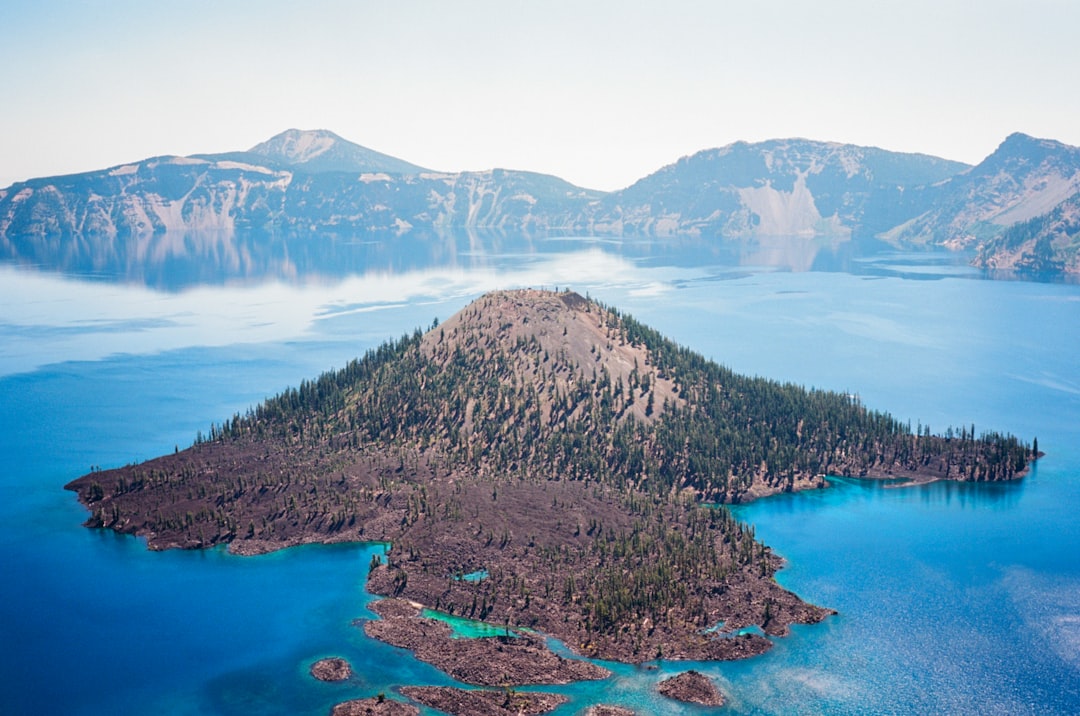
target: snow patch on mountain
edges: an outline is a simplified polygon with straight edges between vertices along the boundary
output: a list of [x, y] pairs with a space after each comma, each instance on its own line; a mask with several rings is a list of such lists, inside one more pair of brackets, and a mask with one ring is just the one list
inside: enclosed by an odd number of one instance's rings
[[443, 181], [451, 185], [456, 180], [458, 176], [457, 174], [441, 172], [424, 172], [419, 175], [419, 178], [425, 180], [430, 180]]
[[231, 170], [249, 171], [269, 175], [279, 174], [269, 168], [236, 161], [223, 160], [216, 162], [215, 166], [220, 169]]
[[175, 156], [173, 157], [169, 157], [165, 163], [173, 165], [201, 165], [210, 164], [207, 160], [191, 157], [185, 157]]
[[140, 165], [136, 163], [134, 164], [128, 164], [117, 167], [109, 171], [109, 176], [123, 176], [137, 173]]

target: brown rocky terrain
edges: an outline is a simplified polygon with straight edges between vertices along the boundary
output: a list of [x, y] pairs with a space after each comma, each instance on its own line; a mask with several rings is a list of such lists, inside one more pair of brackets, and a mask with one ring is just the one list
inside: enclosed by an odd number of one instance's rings
[[421, 617], [419, 608], [403, 600], [391, 599], [376, 602], [370, 607], [382, 618], [364, 623], [364, 631], [369, 636], [411, 651], [421, 660], [430, 663], [459, 681], [470, 684], [489, 686], [540, 684], [564, 684], [576, 681], [604, 679], [611, 675], [609, 671], [586, 661], [566, 659], [551, 652], [546, 646], [543, 639], [527, 632], [495, 637], [473, 638], [453, 638], [449, 626], [440, 621]]
[[551, 711], [568, 700], [560, 694], [519, 692], [512, 689], [496, 690], [468, 690], [449, 687], [426, 687], [409, 686], [401, 688], [401, 692], [408, 697], [425, 705], [455, 716], [534, 716]]
[[313, 677], [321, 681], [342, 681], [348, 679], [353, 673], [350, 665], [347, 660], [341, 658], [333, 657], [319, 660], [312, 664], [310, 672]]
[[419, 710], [416, 706], [398, 701], [384, 698], [375, 697], [363, 699], [352, 700], [335, 705], [331, 712], [331, 716], [418, 716]]
[[697, 671], [691, 670], [665, 680], [658, 685], [658, 692], [669, 698], [689, 703], [694, 703], [709, 706], [721, 706], [724, 702], [723, 696], [717, 687], [709, 678]]

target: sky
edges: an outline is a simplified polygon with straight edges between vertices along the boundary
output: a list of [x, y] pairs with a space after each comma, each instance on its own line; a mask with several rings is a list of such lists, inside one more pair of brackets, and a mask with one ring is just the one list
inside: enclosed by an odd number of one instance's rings
[[152, 156], [245, 150], [288, 128], [329, 129], [351, 141], [429, 168], [446, 171], [510, 168], [554, 174], [588, 189], [617, 190], [689, 153], [734, 142], [796, 137], [866, 145], [978, 163], [1015, 130], [1080, 146], [1080, 0], [721, 0], [642, 2], [631, 0], [435, 0], [335, 1], [3, 0], [0, 14], [0, 188], [29, 178], [96, 170]]

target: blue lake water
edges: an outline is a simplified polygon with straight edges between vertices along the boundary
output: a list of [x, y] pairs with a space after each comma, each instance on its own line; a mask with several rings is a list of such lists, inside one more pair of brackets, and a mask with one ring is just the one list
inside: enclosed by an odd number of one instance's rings
[[[833, 489], [763, 500], [736, 510], [789, 563], [778, 579], [805, 598], [840, 611], [821, 625], [798, 628], [763, 657], [734, 663], [692, 665], [716, 678], [731, 698], [724, 714], [883, 713], [1076, 714], [1080, 703], [1080, 286], [1050, 283], [987, 281], [948, 255], [888, 253], [858, 256], [803, 242], [724, 252], [566, 239], [389, 270], [291, 280], [251, 278], [173, 290], [0, 267], [0, 645], [0, 711], [5, 713], [326, 714], [333, 703], [413, 684], [447, 684], [452, 680], [401, 651], [365, 638], [352, 620], [368, 617], [364, 577], [374, 546], [303, 547], [255, 558], [234, 557], [222, 551], [152, 553], [138, 540], [81, 528], [85, 512], [61, 486], [95, 466], [114, 466], [187, 446], [197, 430], [405, 332], [444, 319], [484, 290], [518, 286], [568, 286], [628, 311], [673, 338], [739, 371], [859, 394], [865, 403], [938, 430], [960, 424], [1036, 437], [1047, 456], [1022, 483], [989, 486], [942, 483], [900, 490], [855, 480], [835, 480]], [[656, 681], [688, 665], [663, 663], [656, 671], [615, 664], [611, 680], [552, 688], [573, 698], [558, 714], [576, 714], [592, 703], [618, 703], [649, 713], [695, 713], [655, 695]], [[306, 675], [310, 662], [331, 654], [349, 658], [358, 676], [343, 684], [320, 684]]]

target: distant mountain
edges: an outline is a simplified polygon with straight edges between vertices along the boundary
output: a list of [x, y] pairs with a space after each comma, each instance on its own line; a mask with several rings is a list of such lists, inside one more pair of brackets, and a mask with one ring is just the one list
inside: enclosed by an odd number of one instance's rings
[[953, 248], [978, 248], [978, 264], [986, 268], [1080, 271], [1078, 206], [1080, 202], [1080, 148], [1017, 133], [1010, 136], [983, 162], [937, 187], [932, 208], [888, 232], [887, 237], [903, 242], [939, 244]]
[[278, 235], [372, 232], [405, 233], [415, 228], [441, 230], [467, 227], [515, 231], [541, 231], [569, 227], [582, 206], [602, 196], [548, 175], [497, 169], [483, 172], [437, 173], [345, 141], [330, 132], [289, 130], [245, 152], [179, 157], [157, 157], [100, 171], [20, 182], [0, 191], [0, 258], [61, 270], [100, 270], [142, 263], [208, 257], [235, 264], [251, 260], [240, 233], [269, 230]]
[[749, 144], [741, 142], [687, 156], [605, 199], [590, 225], [595, 230], [655, 234], [683, 233], [720, 236], [853, 234], [867, 236], [890, 228], [927, 206], [928, 198], [924, 186], [939, 182], [967, 169], [968, 165], [924, 155], [896, 153], [874, 148], [796, 139]]
[[290, 168], [311, 173], [334, 172], [408, 174], [420, 174], [430, 170], [350, 142], [327, 130], [306, 130], [290, 129], [250, 149], [249, 153], [280, 161]]
[[524, 233], [573, 233], [595, 235], [689, 236], [710, 239], [824, 235], [860, 241], [879, 237], [900, 244], [936, 245], [977, 251], [977, 265], [1001, 269], [1080, 272], [1080, 149], [1015, 133], [992, 155], [975, 167], [929, 156], [800, 139], [734, 144], [685, 157], [618, 192], [593, 192], [548, 175], [502, 169], [455, 173], [435, 172], [347, 141], [329, 131], [291, 129], [245, 151], [184, 157], [157, 157], [96, 172], [31, 180], [0, 190], [0, 259], [62, 270], [125, 270], [145, 262], [190, 261], [205, 257], [232, 264], [257, 264], [257, 232], [312, 241], [329, 235], [430, 233], [461, 229]]

